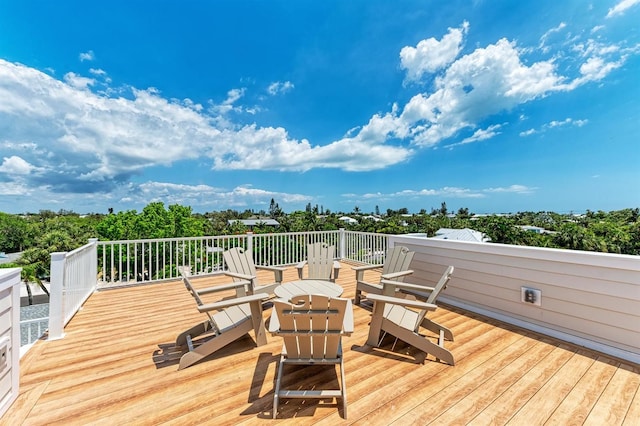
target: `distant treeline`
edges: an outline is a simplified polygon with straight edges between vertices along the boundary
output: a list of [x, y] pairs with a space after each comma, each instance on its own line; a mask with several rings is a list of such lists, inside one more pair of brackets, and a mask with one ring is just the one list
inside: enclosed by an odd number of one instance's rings
[[[19, 263], [23, 265], [41, 265], [48, 268], [49, 253], [60, 251], [69, 251], [85, 244], [90, 237], [105, 240], [122, 240], [235, 234], [244, 233], [250, 230], [255, 233], [296, 232], [345, 229], [357, 231], [392, 234], [423, 233], [433, 237], [439, 228], [469, 228], [484, 233], [494, 243], [499, 243], [640, 255], [640, 208], [631, 208], [608, 212], [600, 211], [577, 215], [548, 212], [523, 212], [507, 215], [474, 215], [467, 209], [459, 209], [456, 213], [448, 212], [444, 202], [439, 210], [409, 214], [407, 209], [389, 210], [382, 214], [377, 210], [371, 214], [364, 213], [357, 207], [351, 212], [334, 213], [309, 206], [304, 210], [285, 214], [272, 199], [269, 212], [247, 210], [241, 212], [230, 210], [201, 214], [193, 212], [190, 207], [178, 205], [165, 206], [159, 202], [150, 203], [139, 212], [133, 210], [114, 213], [82, 215], [62, 210], [58, 212], [43, 210], [36, 214], [17, 215], [0, 213], [0, 252], [23, 252]], [[270, 227], [261, 222], [250, 228], [239, 222], [229, 222], [236, 219], [275, 219], [280, 225]], [[348, 223], [340, 218], [347, 215], [358, 223]]]

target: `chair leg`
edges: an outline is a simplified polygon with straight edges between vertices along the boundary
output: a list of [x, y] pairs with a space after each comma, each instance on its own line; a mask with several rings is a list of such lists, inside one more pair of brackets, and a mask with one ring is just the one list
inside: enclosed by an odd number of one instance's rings
[[342, 396], [342, 400], [344, 419], [347, 419], [347, 400], [346, 385], [344, 367], [343, 359], [341, 357], [341, 361], [339, 367], [340, 367], [341, 375], [341, 384]]
[[250, 321], [245, 321], [245, 322], [234, 328], [217, 335], [186, 353], [181, 356], [178, 370], [181, 370], [190, 366], [215, 352], [225, 346], [241, 337], [249, 332], [252, 328]]
[[355, 293], [355, 297], [354, 301], [356, 305], [359, 305], [361, 302], [362, 297], [362, 293], [361, 290], [356, 289]]
[[190, 335], [191, 338], [202, 335], [212, 329], [212, 328], [208, 320], [198, 324], [183, 332], [176, 338], [176, 346], [186, 346]]
[[273, 406], [273, 419], [276, 419], [279, 401], [279, 395], [281, 383], [282, 374], [283, 374], [284, 359], [284, 355], [281, 355], [280, 361], [277, 367], [278, 371], [276, 378]]

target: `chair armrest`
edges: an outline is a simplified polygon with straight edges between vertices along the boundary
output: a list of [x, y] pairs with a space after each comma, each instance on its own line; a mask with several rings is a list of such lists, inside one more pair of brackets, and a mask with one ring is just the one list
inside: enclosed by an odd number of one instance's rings
[[284, 272], [287, 269], [283, 267], [282, 267], [267, 265], [255, 265], [256, 269], [261, 269], [273, 271], [275, 272], [280, 271]]
[[296, 265], [297, 270], [299, 279], [302, 280], [303, 278], [303, 269], [307, 262], [305, 259], [304, 261], [302, 261]]
[[352, 266], [352, 270], [356, 271], [357, 272], [362, 271], [379, 268], [382, 268], [383, 265], [363, 265], [361, 266]]
[[362, 282], [364, 279], [364, 273], [365, 271], [379, 268], [382, 268], [382, 265], [364, 265], [360, 266], [352, 267], [352, 268], [356, 273], [356, 282]]
[[381, 282], [385, 287], [387, 285], [395, 287], [397, 289], [401, 289], [421, 291], [433, 291], [435, 288], [423, 285], [414, 284], [396, 281], [382, 279]]
[[223, 300], [216, 302], [198, 306], [198, 311], [204, 313], [213, 310], [218, 310], [232, 306], [264, 300], [269, 298], [269, 295], [265, 293], [257, 293], [259, 294], [252, 295], [229, 299]]
[[250, 281], [242, 280], [244, 281], [238, 281], [233, 283], [227, 284], [201, 289], [194, 290], [200, 295], [208, 294], [223, 291], [232, 289], [236, 289], [243, 286], [251, 284]]
[[275, 334], [280, 328], [279, 319], [277, 313], [275, 309], [273, 309], [269, 320], [269, 332], [275, 335]]
[[252, 275], [243, 274], [229, 271], [224, 271], [223, 274], [231, 277], [249, 281], [252, 281], [256, 279], [256, 276]]
[[353, 307], [351, 301], [352, 300], [348, 300], [345, 313], [343, 320], [343, 334], [348, 336], [352, 334], [354, 330], [354, 324]]
[[271, 271], [274, 273], [275, 282], [280, 283], [283, 281], [283, 274], [286, 269], [287, 268], [281, 267], [273, 266], [255, 265], [256, 269], [266, 270]]
[[429, 310], [431, 311], [437, 309], [437, 305], [432, 304], [419, 301], [415, 300], [405, 299], [380, 295], [372, 294], [368, 294], [367, 298], [375, 302], [378, 301], [384, 303], [399, 305], [412, 308]]
[[400, 271], [392, 273], [381, 275], [381, 280], [392, 280], [405, 276], [413, 274], [414, 270], [406, 270], [404, 271]]

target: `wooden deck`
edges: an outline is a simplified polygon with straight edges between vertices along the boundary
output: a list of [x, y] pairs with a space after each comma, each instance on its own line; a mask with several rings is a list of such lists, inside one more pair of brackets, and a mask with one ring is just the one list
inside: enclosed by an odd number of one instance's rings
[[[640, 425], [640, 367], [502, 323], [445, 306], [431, 316], [452, 329], [456, 340], [446, 344], [456, 357], [456, 366], [446, 365], [429, 356], [423, 366], [401, 355], [412, 351], [399, 341], [393, 352], [362, 348], [367, 336], [370, 309], [354, 306], [355, 334], [343, 340], [348, 400], [348, 420], [343, 418], [334, 401], [282, 400], [278, 421], [271, 420], [274, 372], [282, 343], [280, 339], [268, 336], [268, 345], [257, 348], [249, 334], [198, 364], [177, 372], [180, 351], [174, 347], [174, 339], [182, 331], [205, 319], [180, 281], [96, 292], [67, 326], [64, 340], [37, 342], [21, 361], [20, 395], [0, 422], [13, 425], [130, 424], [262, 424], [274, 422], [296, 424], [419, 424], [473, 424], [547, 424]], [[287, 376], [307, 385], [330, 386], [338, 379], [335, 370], [319, 367], [293, 369]], [[344, 297], [353, 297], [355, 282], [350, 266], [344, 263], [338, 283], [345, 288]], [[296, 279], [294, 267], [286, 272], [284, 281]], [[376, 280], [376, 272], [367, 272], [367, 279]], [[388, 339], [387, 350], [394, 340]]]

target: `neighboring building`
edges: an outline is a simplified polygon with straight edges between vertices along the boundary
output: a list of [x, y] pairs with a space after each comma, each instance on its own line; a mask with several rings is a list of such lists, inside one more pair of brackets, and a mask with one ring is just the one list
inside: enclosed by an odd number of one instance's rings
[[347, 216], [343, 216], [339, 218], [339, 220], [350, 224], [356, 224], [359, 222], [355, 219]]
[[361, 219], [367, 219], [375, 221], [375, 222], [384, 221], [384, 220], [376, 216], [372, 215], [367, 215], [369, 216], [365, 216]]
[[232, 225], [237, 222], [239, 222], [251, 229], [255, 226], [259, 225], [264, 226], [273, 226], [275, 227], [280, 225], [279, 222], [274, 219], [248, 219], [246, 220], [228, 220], [228, 225]]
[[483, 242], [487, 242], [491, 240], [484, 234], [478, 231], [473, 230], [468, 228], [460, 229], [440, 228], [436, 233], [433, 239], [442, 239], [464, 241]]
[[0, 252], [0, 264], [9, 263], [11, 263], [17, 261], [22, 253], [23, 252], [10, 253]]
[[546, 230], [545, 228], [534, 226], [526, 225], [522, 225], [524, 226], [519, 226], [521, 229], [526, 231], [533, 232], [539, 234], [554, 234], [558, 232]]

